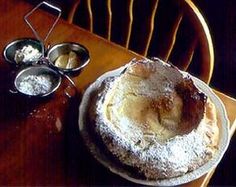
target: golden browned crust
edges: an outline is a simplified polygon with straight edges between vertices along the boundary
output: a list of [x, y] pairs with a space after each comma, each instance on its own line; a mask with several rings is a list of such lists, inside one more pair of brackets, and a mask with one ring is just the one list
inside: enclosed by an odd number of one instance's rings
[[[132, 167], [149, 179], [159, 179], [175, 177], [195, 169], [207, 162], [213, 155], [217, 147], [218, 141], [218, 131], [216, 115], [216, 111], [213, 103], [208, 99], [206, 103], [204, 94], [196, 88], [192, 81], [187, 80], [176, 68], [170, 66], [166, 67], [162, 64], [156, 64], [152, 61], [145, 64], [142, 62], [133, 64], [120, 76], [106, 79], [96, 94], [94, 102], [90, 109], [90, 116], [94, 122], [93, 127], [96, 134], [109, 152], [123, 164]], [[183, 121], [187, 119], [187, 123], [188, 130], [181, 127]], [[186, 111], [195, 113], [186, 117], [182, 114]], [[181, 81], [185, 84], [180, 86], [176, 89], [176, 85], [180, 85]], [[191, 127], [191, 120], [194, 121]], [[191, 100], [190, 104], [186, 102]], [[188, 109], [184, 109], [187, 105]], [[201, 112], [201, 114], [196, 113]]]

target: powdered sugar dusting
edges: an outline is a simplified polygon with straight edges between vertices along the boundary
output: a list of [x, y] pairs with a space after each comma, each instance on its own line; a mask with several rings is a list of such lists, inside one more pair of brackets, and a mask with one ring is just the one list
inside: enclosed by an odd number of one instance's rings
[[[204, 164], [213, 154], [211, 150], [207, 148], [211, 142], [210, 138], [205, 138], [203, 133], [198, 129], [202, 129], [205, 124], [204, 118], [198, 128], [193, 130], [189, 133], [184, 135], [178, 135], [163, 142], [158, 139], [152, 132], [149, 135], [145, 134], [141, 126], [134, 121], [127, 117], [115, 118], [119, 120], [116, 124], [111, 121], [106, 114], [107, 100], [112, 94], [112, 88], [118, 84], [120, 78], [110, 78], [106, 80], [105, 88], [99, 93], [94, 110], [96, 116], [95, 121], [96, 119], [95, 127], [96, 131], [102, 138], [109, 151], [113, 154], [123, 163], [136, 168], [142, 173], [144, 174], [147, 179], [158, 179], [176, 177], [184, 174], [189, 171], [193, 170]], [[139, 94], [145, 94], [151, 97], [156, 97], [157, 92], [150, 92], [149, 88], [144, 86], [148, 84], [142, 84], [137, 85], [143, 88], [134, 90], [142, 90], [144, 92]], [[173, 91], [171, 84], [167, 81], [163, 92], [167, 93]], [[124, 99], [122, 95], [116, 95], [115, 101], [118, 103]], [[155, 86], [151, 88], [155, 91]], [[132, 91], [134, 88], [128, 88]], [[155, 76], [152, 81], [154, 81]]]
[[36, 95], [48, 93], [51, 89], [52, 85], [52, 81], [50, 76], [48, 75], [28, 75], [21, 80], [19, 84], [19, 90], [23, 93], [30, 95]]

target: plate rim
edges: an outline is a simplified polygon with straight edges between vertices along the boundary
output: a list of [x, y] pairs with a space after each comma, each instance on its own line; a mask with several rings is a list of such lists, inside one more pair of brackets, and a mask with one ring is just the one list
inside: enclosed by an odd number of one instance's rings
[[[81, 102], [79, 106], [79, 130], [83, 140], [93, 157], [105, 167], [109, 169], [112, 173], [116, 174], [125, 179], [132, 182], [139, 184], [152, 186], [156, 185], [161, 186], [166, 186], [179, 185], [184, 184], [190, 182], [199, 178], [205, 174], [218, 165], [222, 158], [229, 145], [229, 121], [225, 107], [221, 100], [206, 83], [199, 79], [193, 76], [187, 72], [181, 71], [182, 74], [186, 76], [189, 75], [193, 81], [195, 85], [205, 93], [210, 98], [217, 108], [217, 116], [219, 115], [221, 122], [220, 126], [221, 132], [219, 132], [221, 137], [219, 140], [219, 149], [217, 150], [218, 154], [214, 154], [213, 158], [197, 169], [187, 173], [181, 176], [168, 179], [154, 180], [148, 180], [138, 179], [130, 176], [126, 173], [120, 172], [118, 168], [113, 168], [116, 166], [109, 166], [109, 159], [105, 160], [102, 158], [100, 158], [98, 154], [102, 154], [103, 153], [97, 153], [90, 149], [96, 149], [100, 152], [99, 147], [93, 142], [87, 143], [91, 140], [86, 140], [84, 129], [85, 124], [83, 118], [84, 118], [83, 114], [86, 109], [86, 99], [88, 100], [92, 91], [98, 86], [100, 85], [103, 80], [109, 77], [118, 76], [127, 66], [129, 63], [125, 65], [110, 71], [106, 72], [100, 76], [92, 83], [89, 86], [85, 91], [82, 97]], [[86, 132], [87, 136], [90, 133]]]

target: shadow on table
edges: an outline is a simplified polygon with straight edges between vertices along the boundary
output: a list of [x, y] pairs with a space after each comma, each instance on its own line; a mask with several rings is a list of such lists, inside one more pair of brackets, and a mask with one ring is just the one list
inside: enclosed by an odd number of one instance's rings
[[[7, 67], [0, 67], [0, 144], [0, 185], [52, 185], [63, 185], [75, 186], [79, 185], [86, 186], [92, 185], [121, 186], [131, 186], [135, 185], [112, 173], [95, 160], [85, 146], [79, 133], [78, 120], [78, 112], [81, 95], [79, 94], [69, 98], [64, 94], [64, 90], [69, 85], [63, 84], [59, 91], [53, 97], [39, 100], [26, 98], [16, 94], [10, 94], [9, 89], [13, 87], [13, 82], [15, 74], [12, 70]], [[59, 123], [63, 127], [58, 127]]]
[[41, 104], [47, 102], [49, 98], [41, 98], [39, 99], [31, 98], [21, 95], [17, 93], [11, 93], [11, 90], [15, 91], [14, 84], [14, 79], [17, 73], [17, 70], [13, 70], [6, 66], [1, 64], [0, 69], [0, 124], [8, 123], [10, 121], [16, 121], [24, 118], [29, 115], [36, 106]]
[[78, 184], [87, 186], [94, 185], [98, 186], [102, 185], [109, 186], [134, 186], [135, 184], [128, 181], [112, 173], [106, 168], [95, 160], [88, 150], [85, 146], [79, 132], [78, 123], [78, 113], [79, 99], [75, 99], [71, 101], [70, 109], [68, 111], [66, 126], [66, 141], [65, 145], [66, 153], [66, 165], [67, 171], [66, 169], [67, 183], [69, 185], [74, 185]]

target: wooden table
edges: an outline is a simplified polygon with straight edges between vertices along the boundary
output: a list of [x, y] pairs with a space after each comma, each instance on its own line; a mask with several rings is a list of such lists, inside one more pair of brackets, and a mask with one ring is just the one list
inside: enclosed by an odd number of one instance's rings
[[[0, 185], [110, 185], [135, 185], [113, 174], [93, 159], [81, 141], [78, 129], [78, 113], [79, 97], [76, 97], [76, 92], [70, 87], [68, 82], [64, 81], [62, 86], [57, 93], [48, 99], [31, 101], [27, 98], [23, 98], [17, 95], [11, 95], [8, 91], [12, 84], [12, 79], [16, 70], [9, 67], [4, 61], [3, 57], [0, 58]], [[87, 47], [90, 52], [91, 59], [90, 63], [79, 76], [74, 78], [77, 87], [77, 91], [81, 92], [100, 75], [109, 70], [116, 68], [129, 61], [135, 57], [140, 58], [142, 57], [119, 46], [109, 42], [78, 27], [60, 20], [52, 34], [49, 38], [48, 42], [52, 44], [68, 41], [78, 42]], [[32, 7], [24, 1], [12, 0], [6, 1], [0, 0], [0, 46], [1, 52], [7, 43], [17, 38], [28, 37], [33, 37], [32, 32], [23, 21], [23, 17]], [[235, 120], [236, 114], [236, 100], [216, 91], [217, 95], [221, 98], [225, 105], [230, 121], [230, 133], [233, 134], [236, 126]], [[42, 11], [35, 14], [31, 21], [36, 25], [39, 32], [45, 34], [54, 17]], [[206, 175], [186, 185], [189, 186], [199, 186], [207, 184], [213, 172], [211, 172]], [[64, 89], [70, 92], [72, 97], [65, 96]]]

